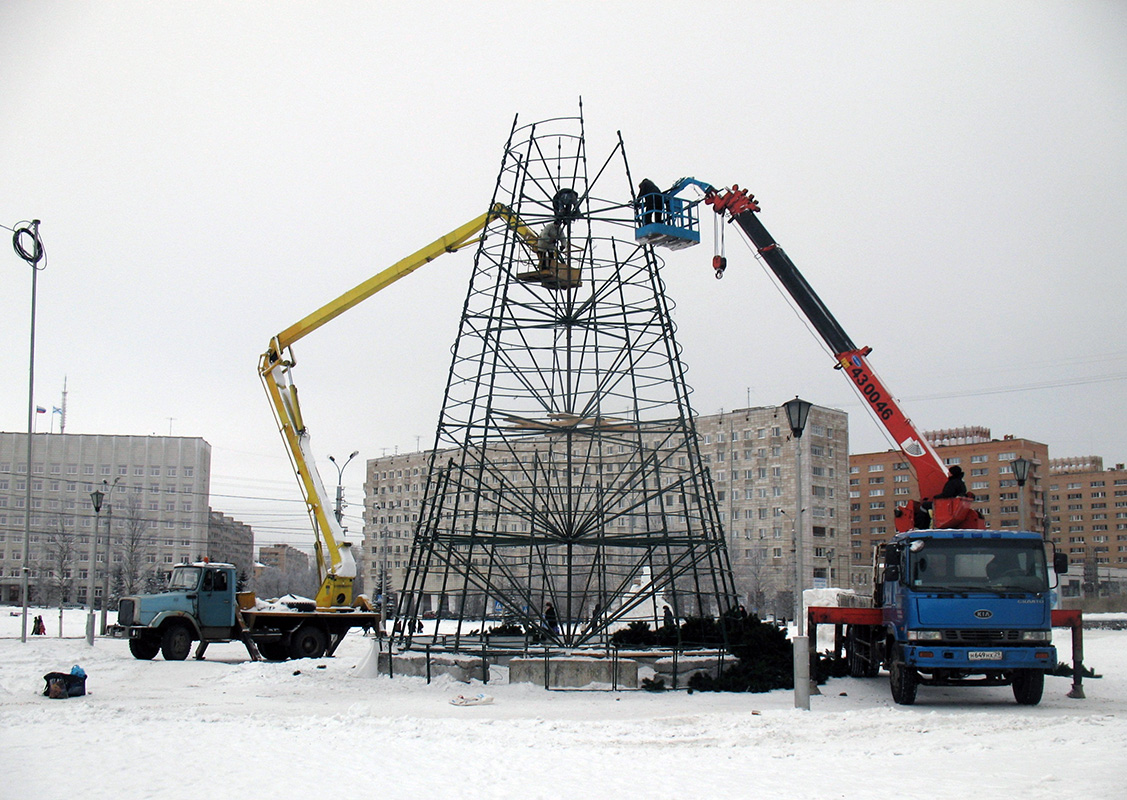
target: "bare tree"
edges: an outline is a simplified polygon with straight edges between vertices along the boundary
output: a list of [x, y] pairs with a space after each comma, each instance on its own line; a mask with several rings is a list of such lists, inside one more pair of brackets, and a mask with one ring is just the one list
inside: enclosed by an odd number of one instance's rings
[[59, 635], [62, 635], [63, 606], [72, 600], [76, 586], [73, 568], [78, 556], [77, 537], [65, 529], [63, 515], [55, 515], [52, 526], [44, 535], [44, 543], [35, 567], [38, 581], [44, 592], [44, 599], [47, 604], [56, 604], [59, 610]]
[[139, 494], [129, 493], [124, 499], [121, 517], [122, 529], [117, 542], [120, 562], [115, 568], [115, 588], [117, 597], [143, 592], [149, 586], [153, 571], [149, 558], [154, 552], [154, 540], [150, 530], [150, 521], [141, 513], [141, 499]]
[[315, 596], [320, 584], [316, 568], [312, 566], [292, 568], [283, 571], [275, 567], [267, 567], [258, 574], [254, 581], [254, 591], [261, 598], [274, 598], [289, 594], [311, 598]]

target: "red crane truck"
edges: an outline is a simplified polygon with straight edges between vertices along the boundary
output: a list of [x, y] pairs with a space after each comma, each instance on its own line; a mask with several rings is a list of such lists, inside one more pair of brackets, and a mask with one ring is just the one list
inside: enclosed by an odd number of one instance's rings
[[[844, 651], [853, 676], [875, 676], [882, 665], [889, 671], [892, 697], [899, 704], [914, 704], [919, 686], [1011, 685], [1018, 703], [1032, 705], [1041, 701], [1045, 673], [1058, 664], [1050, 633], [1053, 623], [1073, 628], [1073, 697], [1081, 697], [1082, 646], [1080, 613], [1052, 611], [1055, 574], [1067, 571], [1067, 558], [1037, 533], [1025, 531], [990, 531], [968, 495], [947, 496], [948, 471], [941, 458], [907, 417], [868, 361], [870, 347], [857, 347], [757, 216], [760, 206], [745, 188], [718, 189], [694, 178], [682, 178], [669, 191], [637, 199], [636, 241], [676, 249], [700, 243], [695, 208], [702, 200], [689, 201], [679, 193], [692, 185], [703, 191], [703, 203], [728, 220], [737, 224], [832, 352], [836, 363], [915, 469], [920, 495], [895, 509], [896, 535], [875, 555], [873, 591], [870, 608], [809, 608], [812, 648], [818, 623], [835, 624], [835, 648]], [[728, 264], [721, 254], [712, 261], [719, 279]]]

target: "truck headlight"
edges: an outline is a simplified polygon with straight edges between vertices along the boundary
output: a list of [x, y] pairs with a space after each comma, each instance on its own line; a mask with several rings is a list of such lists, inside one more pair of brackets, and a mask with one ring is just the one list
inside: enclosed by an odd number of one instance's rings
[[1034, 630], [1032, 631], [1023, 631], [1021, 636], [1022, 641], [1033, 642], [1047, 642], [1051, 641], [1051, 631], [1042, 631]]
[[908, 631], [907, 637], [909, 641], [943, 641], [943, 631], [933, 631], [921, 630], [919, 631]]

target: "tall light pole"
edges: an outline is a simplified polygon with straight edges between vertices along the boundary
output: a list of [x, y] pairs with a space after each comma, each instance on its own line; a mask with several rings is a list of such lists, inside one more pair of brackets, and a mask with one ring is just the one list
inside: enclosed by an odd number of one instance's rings
[[337, 522], [343, 526], [343, 485], [342, 480], [343, 472], [352, 459], [356, 457], [359, 451], [353, 451], [345, 461], [343, 465], [337, 463], [336, 459], [331, 455], [328, 456], [329, 460], [333, 463], [338, 472], [338, 480], [336, 497], [335, 514]]
[[29, 601], [29, 560], [31, 512], [32, 448], [35, 412], [34, 393], [35, 332], [37, 277], [40, 270], [39, 262], [44, 258], [45, 252], [38, 230], [39, 219], [28, 223], [19, 223], [13, 232], [13, 246], [17, 254], [32, 267], [32, 276], [29, 359], [26, 485], [21, 580], [22, 606], [21, 631], [21, 642], [27, 642], [27, 624]]
[[379, 634], [383, 635], [387, 617], [387, 603], [389, 587], [387, 564], [387, 541], [389, 530], [385, 524], [381, 529], [381, 537], [377, 562], [379, 573], [380, 601], [380, 621]]
[[87, 604], [88, 612], [86, 630], [87, 645], [94, 646], [94, 596], [96, 580], [95, 573], [98, 533], [100, 526], [100, 513], [105, 494], [99, 490], [95, 490], [90, 496], [95, 512], [95, 523], [93, 535], [91, 539], [90, 556], [90, 565], [88, 577]]
[[121, 478], [119, 475], [110, 486], [106, 480], [102, 480], [102, 486], [108, 500], [107, 507], [107, 539], [105, 561], [106, 565], [103, 575], [103, 597], [100, 615], [100, 635], [106, 635], [110, 580], [110, 573], [112, 554], [112, 511], [113, 507], [112, 496], [114, 490]]
[[1011, 462], [1013, 473], [1018, 485], [1019, 491], [1019, 530], [1026, 530], [1026, 502], [1024, 486], [1027, 480], [1031, 462], [1023, 457], [1019, 457]]
[[809, 711], [810, 684], [808, 642], [805, 632], [805, 612], [803, 600], [804, 574], [803, 543], [804, 535], [803, 512], [803, 490], [805, 482], [803, 478], [801, 439], [812, 404], [797, 397], [783, 404], [795, 443], [795, 465], [796, 503], [797, 507], [795, 541], [795, 612], [797, 631], [793, 646], [795, 707]]

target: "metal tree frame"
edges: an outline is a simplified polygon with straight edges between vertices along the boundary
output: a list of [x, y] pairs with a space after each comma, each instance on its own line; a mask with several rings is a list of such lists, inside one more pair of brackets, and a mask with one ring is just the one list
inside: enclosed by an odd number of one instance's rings
[[[632, 185], [621, 138], [593, 177], [589, 175], [582, 116], [512, 127], [492, 201], [506, 204], [535, 232], [555, 223], [559, 237], [531, 241], [502, 220], [491, 224], [479, 244], [463, 311], [398, 615], [408, 621], [430, 610], [457, 621], [453, 650], [469, 634], [488, 631], [504, 617], [551, 646], [576, 647], [603, 642], [607, 631], [639, 618], [658, 628], [669, 611], [676, 617], [719, 614], [738, 605], [708, 469], [701, 457], [670, 311], [652, 248], [636, 244]], [[410, 644], [413, 625], [401, 625], [406, 643]]]

